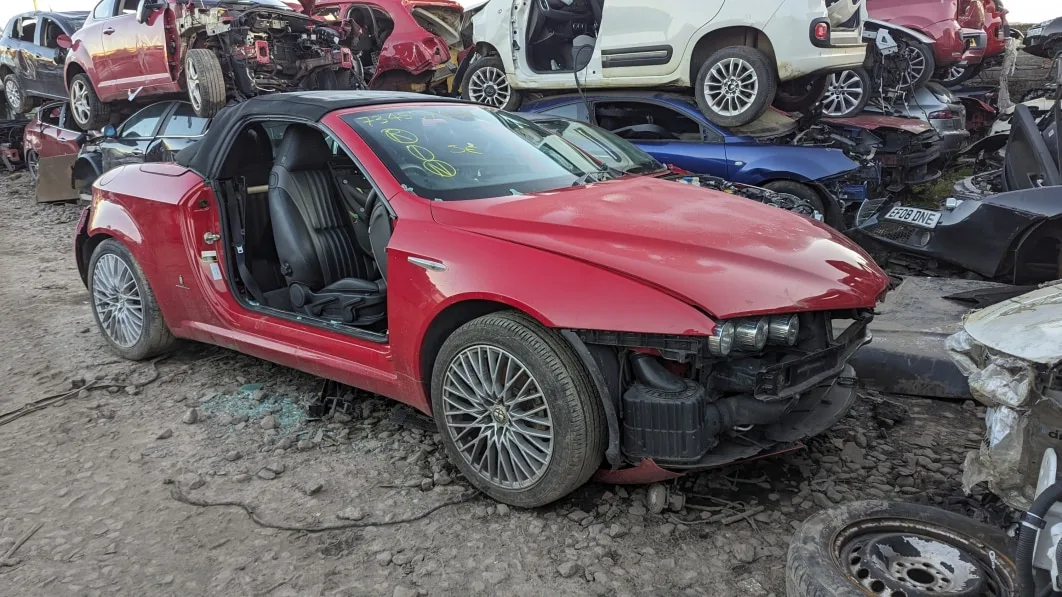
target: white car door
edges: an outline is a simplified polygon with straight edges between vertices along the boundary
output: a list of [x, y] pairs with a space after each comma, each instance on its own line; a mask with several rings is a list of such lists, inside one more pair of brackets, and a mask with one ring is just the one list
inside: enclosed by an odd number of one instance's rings
[[716, 17], [726, 0], [656, 0], [649, 2], [642, 0], [605, 0], [603, 10], [603, 16], [597, 45], [603, 74], [606, 78], [657, 76], [665, 76], [677, 70], [693, 34]]

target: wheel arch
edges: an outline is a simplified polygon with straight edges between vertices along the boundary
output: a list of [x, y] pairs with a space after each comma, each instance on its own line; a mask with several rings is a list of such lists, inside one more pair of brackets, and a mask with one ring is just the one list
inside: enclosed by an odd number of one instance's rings
[[794, 174], [789, 177], [775, 177], [757, 184], [762, 187], [774, 182], [789, 182], [806, 186], [815, 192], [821, 201], [823, 206], [826, 211], [823, 215], [824, 222], [834, 228], [842, 230], [844, 226], [844, 215], [842, 207], [837, 199], [821, 184], [815, 181]]
[[8, 65], [4, 64], [0, 64], [0, 79], [4, 78], [8, 75], [14, 72]]
[[78, 183], [86, 180], [91, 176], [93, 180], [102, 174], [102, 169], [100, 164], [98, 164], [99, 156], [89, 155], [78, 157], [74, 165], [71, 170], [71, 185], [76, 190], [80, 190]]
[[768, 58], [773, 70], [777, 71], [777, 60], [773, 44], [765, 32], [759, 29], [748, 26], [731, 26], [710, 31], [701, 36], [693, 47], [690, 56], [689, 66], [690, 70], [689, 76], [691, 82], [696, 81], [697, 74], [704, 62], [715, 52], [725, 47], [734, 46], [745, 46], [755, 48], [763, 52]]
[[89, 262], [98, 245], [104, 241], [115, 237], [106, 233], [98, 233], [91, 235], [86, 235], [83, 239], [80, 234], [75, 245], [75, 253], [79, 274], [84, 284], [88, 283], [87, 275]]

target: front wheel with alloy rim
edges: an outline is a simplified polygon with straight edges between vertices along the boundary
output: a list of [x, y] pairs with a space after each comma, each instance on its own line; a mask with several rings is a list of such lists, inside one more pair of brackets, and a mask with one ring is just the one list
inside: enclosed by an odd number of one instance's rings
[[432, 412], [449, 458], [472, 484], [494, 499], [518, 507], [537, 507], [558, 500], [586, 482], [601, 463], [605, 446], [605, 422], [601, 402], [582, 363], [562, 336], [521, 313], [500, 312], [474, 319], [456, 330], [444, 343], [437, 356], [432, 374], [431, 395]]
[[481, 57], [473, 63], [464, 77], [461, 94], [462, 98], [476, 103], [511, 111], [517, 109], [522, 104], [522, 97], [519, 91], [511, 86], [505, 73], [505, 69], [501, 59], [495, 56]]
[[226, 89], [223, 72], [219, 61], [213, 50], [202, 48], [196, 48], [188, 51], [185, 67], [186, 83], [190, 102], [197, 116], [203, 118], [212, 118], [226, 104]]
[[3, 79], [4, 89], [4, 98], [11, 111], [16, 114], [21, 114], [29, 111], [32, 107], [31, 101], [25, 96], [24, 91], [17, 76], [13, 74], [9, 74]]
[[899, 86], [901, 91], [910, 91], [917, 90], [925, 86], [933, 76], [935, 69], [935, 60], [932, 50], [926, 45], [917, 41], [911, 40], [906, 42], [906, 46], [903, 51], [907, 62], [906, 69], [900, 76]]
[[823, 114], [827, 116], [844, 118], [859, 114], [864, 109], [870, 98], [871, 86], [869, 76], [863, 68], [852, 69], [830, 74], [827, 78], [827, 84], [825, 93], [822, 99]]
[[821, 512], [806, 520], [790, 542], [786, 572], [786, 597], [847, 597], [853, 595], [871, 595], [893, 597], [1010, 597], [1016, 594], [1016, 575], [1010, 540], [1002, 530], [938, 508], [898, 502], [865, 501], [850, 503]]
[[105, 239], [97, 246], [90, 259], [88, 270], [88, 285], [93, 316], [105, 340], [119, 356], [132, 360], [140, 360], [154, 356], [169, 349], [175, 340], [165, 323], [153, 293], [139, 265], [126, 247], [115, 239]]
[[27, 168], [32, 180], [36, 185], [39, 177], [39, 156], [35, 151], [29, 150], [26, 155], [25, 158]]
[[82, 130], [97, 130], [109, 123], [111, 114], [109, 105], [101, 101], [95, 91], [90, 80], [86, 74], [82, 73], [74, 76], [69, 83], [69, 89], [71, 112], [76, 123]]
[[744, 46], [731, 46], [716, 51], [701, 65], [694, 83], [697, 102], [702, 113], [710, 120], [718, 125], [732, 127], [745, 125], [759, 118], [769, 107], [775, 98], [777, 87], [775, 72], [766, 56], [757, 49]]

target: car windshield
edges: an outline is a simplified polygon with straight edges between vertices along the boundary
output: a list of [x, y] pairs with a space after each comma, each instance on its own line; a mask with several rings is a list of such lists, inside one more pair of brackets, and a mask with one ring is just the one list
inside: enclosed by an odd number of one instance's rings
[[361, 111], [341, 117], [370, 147], [400, 184], [417, 195], [431, 200], [461, 200], [540, 192], [602, 180], [612, 176], [607, 168], [560, 137], [515, 115], [481, 106], [461, 105], [435, 105]]
[[629, 174], [648, 174], [662, 171], [666, 167], [640, 148], [614, 134], [594, 126], [572, 120], [550, 119], [548, 120], [534, 120], [536, 124], [562, 137], [608, 166]]

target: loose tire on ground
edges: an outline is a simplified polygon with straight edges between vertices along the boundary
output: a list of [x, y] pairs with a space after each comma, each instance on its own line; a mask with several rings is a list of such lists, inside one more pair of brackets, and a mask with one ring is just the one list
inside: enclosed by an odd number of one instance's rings
[[82, 130], [99, 130], [110, 122], [111, 114], [110, 106], [100, 100], [94, 89], [91, 81], [86, 74], [81, 73], [74, 76], [70, 81], [69, 88], [71, 111], [75, 121]]
[[517, 110], [522, 102], [522, 93], [511, 86], [505, 73], [505, 66], [498, 56], [485, 56], [477, 59], [471, 64], [461, 83], [461, 97], [467, 100], [509, 111]]
[[[694, 81], [695, 92], [698, 105], [703, 114], [713, 122], [722, 126], [735, 127], [753, 122], [769, 108], [776, 96], [777, 84], [775, 70], [766, 56], [755, 48], [744, 46], [730, 46], [716, 51], [702, 64]], [[743, 81], [744, 97], [730, 96], [739, 103], [729, 103], [725, 97], [728, 84], [732, 85]], [[755, 74], [755, 81], [749, 76], [750, 72]], [[737, 73], [730, 77], [731, 72]]]
[[820, 101], [826, 91], [827, 83], [827, 76], [819, 76], [815, 77], [807, 77], [779, 84], [773, 104], [775, 107], [786, 112], [804, 112]]
[[197, 116], [204, 118], [212, 118], [226, 103], [226, 87], [223, 72], [219, 61], [213, 50], [201, 48], [196, 48], [188, 51], [185, 66], [185, 73], [189, 99]]
[[[131, 360], [143, 360], [165, 352], [172, 348], [176, 340], [166, 325], [152, 290], [140, 266], [126, 247], [115, 239], [106, 239], [97, 246], [90, 259], [88, 270], [88, 287], [93, 315], [101, 334], [115, 352], [121, 357]], [[140, 307], [142, 314], [142, 330], [133, 342], [118, 342], [105, 329], [103, 322], [107, 316], [101, 310], [99, 296], [108, 294], [105, 268], [112, 266], [120, 270], [120, 266], [112, 260], [117, 258], [131, 273], [135, 288], [127, 283], [121, 290], [127, 295], [132, 295], [134, 289], [139, 298]]]
[[[995, 561], [994, 573], [1003, 591], [986, 593], [991, 597], [1011, 595], [1016, 582], [1015, 568], [1011, 556], [1013, 549], [1011, 542], [1002, 530], [982, 524], [961, 515], [928, 506], [897, 502], [864, 501], [850, 503], [820, 512], [807, 519], [791, 540], [786, 567], [786, 597], [846, 597], [875, 594], [861, 586], [850, 576], [867, 579], [859, 573], [851, 574], [847, 563], [838, 559], [847, 545], [856, 544], [870, 533], [909, 533], [952, 544], [952, 539], [941, 533], [942, 528], [949, 535], [964, 538], [963, 550], [984, 561], [986, 569]], [[852, 551], [852, 566], [860, 566], [859, 553], [866, 557], [866, 552]], [[877, 594], [888, 595], [888, 588]], [[892, 594], [906, 592], [902, 589]], [[953, 593], [941, 592], [945, 596]]]
[[[444, 343], [436, 359], [432, 375], [431, 398], [433, 414], [448, 456], [472, 484], [495, 500], [519, 507], [538, 507], [560, 499], [586, 482], [602, 462], [605, 448], [606, 426], [601, 401], [582, 363], [561, 336], [519, 312], [498, 312], [470, 321], [455, 331]], [[539, 461], [539, 468], [525, 467], [526, 485], [517, 487], [518, 483], [505, 484], [480, 473], [462, 453], [455, 438], [465, 446], [481, 432], [479, 426], [468, 432], [470, 420], [483, 420], [479, 415], [466, 414], [468, 405], [486, 404], [487, 421], [507, 426], [521, 420], [523, 428], [542, 433], [547, 426], [551, 437], [551, 454]], [[502, 403], [494, 400], [493, 390], [469, 392], [470, 384], [461, 383], [455, 392], [454, 382], [466, 377], [472, 361], [464, 359], [471, 353], [487, 360], [494, 353], [496, 362], [515, 363], [504, 367], [503, 379], [510, 379], [513, 386]], [[541, 390], [537, 394], [518, 370], [521, 365]], [[549, 424], [532, 423], [520, 413], [533, 409], [534, 417]], [[488, 382], [481, 387], [498, 388], [503, 386]], [[530, 402], [518, 400], [521, 395], [533, 396]], [[459, 391], [474, 398], [461, 399]], [[510, 460], [510, 468], [521, 465]], [[545, 403], [547, 409], [535, 405]]]

